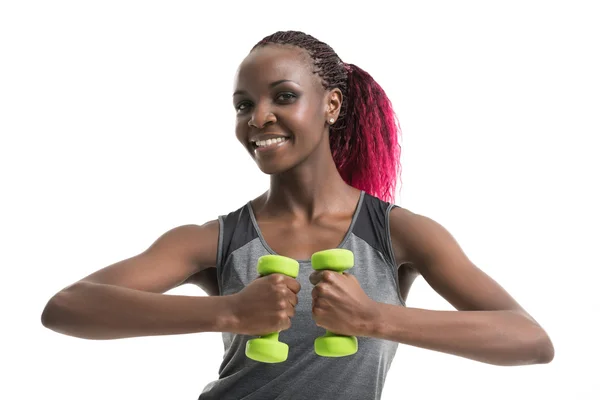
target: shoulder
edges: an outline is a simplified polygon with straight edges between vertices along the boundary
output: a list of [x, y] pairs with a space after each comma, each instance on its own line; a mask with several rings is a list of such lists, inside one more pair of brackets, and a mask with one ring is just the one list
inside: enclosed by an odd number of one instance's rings
[[201, 224], [188, 224], [175, 227], [162, 234], [150, 247], [146, 252], [153, 253], [176, 253], [195, 262], [200, 266], [214, 266], [216, 258], [220, 226], [217, 218]]
[[201, 224], [186, 224], [175, 227], [165, 232], [160, 238], [164, 241], [175, 241], [183, 243], [193, 243], [199, 238], [209, 236], [219, 231], [219, 223], [218, 219], [214, 219]]
[[422, 273], [422, 268], [427, 268], [434, 259], [447, 256], [455, 256], [460, 255], [464, 257], [460, 248], [454, 238], [446, 228], [432, 218], [413, 212], [405, 208], [396, 207], [391, 210], [389, 219], [391, 240], [395, 248], [399, 248], [406, 257], [406, 262], [410, 264]]
[[394, 207], [390, 212], [390, 229], [395, 236], [399, 238], [408, 239], [408, 235], [417, 235], [421, 237], [433, 229], [434, 231], [436, 225], [441, 226], [432, 219], [420, 214], [413, 212], [406, 208], [400, 207]]

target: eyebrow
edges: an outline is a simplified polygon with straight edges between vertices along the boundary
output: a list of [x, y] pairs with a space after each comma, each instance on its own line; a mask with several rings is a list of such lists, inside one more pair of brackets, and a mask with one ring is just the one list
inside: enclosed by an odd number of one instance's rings
[[[287, 79], [283, 79], [281, 80], [275, 81], [269, 84], [269, 88], [272, 88], [282, 83], [288, 82], [292, 82], [299, 85], [299, 83], [295, 81]], [[234, 96], [241, 94], [245, 94], [248, 93], [244, 90], [238, 90], [234, 92], [233, 95]]]

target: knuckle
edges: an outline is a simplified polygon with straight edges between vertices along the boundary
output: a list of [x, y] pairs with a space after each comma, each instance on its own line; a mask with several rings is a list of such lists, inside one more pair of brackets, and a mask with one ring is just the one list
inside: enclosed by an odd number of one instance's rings
[[322, 284], [315, 286], [315, 291], [317, 295], [321, 296], [325, 296], [328, 292], [327, 286], [325, 285], [320, 285]]
[[285, 300], [282, 300], [278, 301], [277, 305], [279, 310], [284, 310], [287, 306], [287, 302]]
[[284, 311], [279, 311], [277, 314], [278, 320], [280, 321], [284, 321], [288, 319], [288, 314]]

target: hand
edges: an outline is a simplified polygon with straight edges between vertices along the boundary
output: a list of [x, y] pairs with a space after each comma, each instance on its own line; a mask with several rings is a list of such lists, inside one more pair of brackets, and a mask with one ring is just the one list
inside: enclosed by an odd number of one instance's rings
[[230, 307], [234, 322], [231, 332], [248, 335], [262, 335], [289, 329], [291, 325], [291, 319], [295, 313], [295, 307], [298, 302], [297, 295], [300, 289], [300, 284], [294, 278], [281, 274], [271, 274], [256, 279], [238, 293], [231, 296]]
[[324, 270], [313, 272], [309, 278], [311, 283], [315, 286], [312, 291], [313, 306], [312, 310], [313, 318], [317, 325], [337, 334], [352, 336], [368, 336], [372, 332], [379, 315], [378, 303], [367, 296], [360, 286], [356, 277], [346, 272], [342, 274], [337, 272]]

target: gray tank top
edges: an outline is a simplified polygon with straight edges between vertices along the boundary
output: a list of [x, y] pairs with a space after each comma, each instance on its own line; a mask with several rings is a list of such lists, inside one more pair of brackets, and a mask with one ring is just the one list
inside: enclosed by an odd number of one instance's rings
[[[358, 337], [358, 352], [352, 356], [336, 358], [327, 358], [316, 355], [314, 351], [314, 339], [325, 334], [325, 329], [318, 327], [312, 319], [312, 304], [311, 291], [313, 286], [309, 281], [309, 276], [313, 271], [310, 260], [297, 260], [300, 264], [300, 271], [297, 278], [302, 287], [298, 295], [298, 302], [290, 329], [280, 332], [279, 340], [289, 345], [289, 355], [285, 362], [274, 364], [256, 362], [245, 356], [246, 341], [255, 337], [222, 332], [224, 347], [224, 357], [219, 370], [219, 378], [206, 386], [198, 400], [302, 400], [306, 399], [349, 400], [380, 399], [386, 376], [397, 349], [397, 343], [368, 337]], [[383, 201], [362, 191], [348, 231], [338, 247], [350, 250], [354, 253], [355, 266], [347, 272], [356, 276], [363, 289], [370, 298], [378, 302], [404, 306], [404, 302], [399, 295], [397, 269], [395, 265], [389, 229], [389, 214], [392, 208], [398, 206]], [[249, 202], [240, 209], [218, 218], [220, 226], [217, 261], [217, 276], [220, 295], [230, 295], [240, 291], [257, 277], [256, 265], [259, 257], [274, 253], [262, 235]]]

